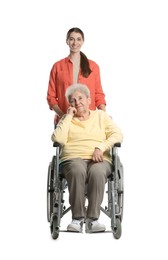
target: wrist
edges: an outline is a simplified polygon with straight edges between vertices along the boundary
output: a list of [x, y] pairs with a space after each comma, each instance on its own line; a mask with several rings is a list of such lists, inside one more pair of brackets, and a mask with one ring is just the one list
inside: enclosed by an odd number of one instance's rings
[[98, 106], [98, 109], [101, 110], [106, 111], [106, 105], [104, 104], [102, 104]]

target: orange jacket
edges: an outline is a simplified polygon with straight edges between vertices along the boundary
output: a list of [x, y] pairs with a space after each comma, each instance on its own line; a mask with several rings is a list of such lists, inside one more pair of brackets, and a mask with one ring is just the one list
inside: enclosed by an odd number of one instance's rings
[[[73, 84], [73, 64], [71, 60], [67, 57], [57, 62], [53, 65], [53, 66], [51, 70], [50, 75], [47, 95], [47, 99], [50, 109], [52, 109], [53, 105], [58, 104], [58, 105], [63, 112], [66, 113], [69, 106], [66, 100], [65, 96], [65, 92], [68, 87], [72, 84]], [[79, 71], [78, 83], [82, 83], [86, 85], [90, 89], [91, 101], [90, 110], [94, 110], [101, 104], [106, 104], [105, 100], [105, 96], [102, 89], [101, 83], [99, 66], [93, 61], [89, 60], [90, 67], [92, 72], [91, 73], [88, 78], [83, 77], [81, 73]]]

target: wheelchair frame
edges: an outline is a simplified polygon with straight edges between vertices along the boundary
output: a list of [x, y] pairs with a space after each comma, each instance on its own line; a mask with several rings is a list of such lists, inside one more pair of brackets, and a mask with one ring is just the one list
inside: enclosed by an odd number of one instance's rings
[[[47, 219], [50, 223], [50, 227], [51, 235], [53, 239], [57, 239], [59, 236], [59, 231], [60, 227], [61, 219], [71, 208], [70, 205], [67, 209], [64, 205], [64, 198], [65, 188], [67, 187], [67, 183], [65, 179], [61, 174], [59, 170], [59, 161], [60, 147], [59, 143], [54, 143], [53, 145], [56, 149], [56, 154], [52, 157], [52, 161], [49, 164], [48, 170], [47, 185]], [[101, 211], [107, 215], [111, 220], [111, 227], [114, 238], [119, 239], [122, 233], [122, 228], [121, 224], [123, 217], [124, 188], [123, 179], [123, 166], [118, 155], [118, 148], [122, 144], [118, 143], [111, 148], [111, 154], [113, 163], [112, 166], [112, 174], [108, 177], [107, 184], [108, 190], [106, 191], [107, 195], [107, 206], [103, 207], [100, 207]]]

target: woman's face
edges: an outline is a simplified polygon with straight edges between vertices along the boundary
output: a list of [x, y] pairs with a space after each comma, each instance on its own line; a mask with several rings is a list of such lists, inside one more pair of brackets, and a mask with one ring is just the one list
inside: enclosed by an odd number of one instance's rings
[[81, 34], [80, 33], [72, 32], [67, 40], [67, 43], [69, 47], [71, 52], [75, 52], [75, 53], [80, 51], [81, 48], [84, 42]]
[[91, 101], [90, 98], [88, 98], [85, 94], [78, 91], [77, 91], [72, 94], [69, 102], [70, 106], [75, 107], [77, 111], [77, 114], [82, 112], [87, 112], [89, 110], [89, 106]]

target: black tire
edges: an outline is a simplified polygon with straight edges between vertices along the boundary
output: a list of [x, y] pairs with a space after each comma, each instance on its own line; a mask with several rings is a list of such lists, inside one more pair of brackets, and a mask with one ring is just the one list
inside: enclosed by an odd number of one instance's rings
[[50, 222], [51, 216], [51, 215], [53, 212], [53, 196], [54, 186], [53, 188], [54, 180], [54, 158], [53, 156], [52, 162], [49, 164], [48, 171], [47, 188], [47, 218], [48, 222]]
[[113, 235], [115, 239], [119, 239], [121, 237], [122, 231], [121, 223], [120, 218], [116, 218], [116, 226], [113, 230]]
[[122, 222], [123, 217], [124, 197], [124, 183], [123, 176], [124, 178], [123, 173], [123, 166], [120, 160], [119, 155], [117, 158], [117, 162], [118, 178], [118, 191], [117, 189], [118, 195], [118, 199], [117, 203], [119, 207], [121, 213], [120, 216], [120, 221]]
[[119, 188], [120, 186], [118, 193], [119, 191], [119, 204], [121, 213], [120, 217], [121, 223], [123, 218], [124, 200], [124, 180], [123, 171], [123, 167], [121, 163], [120, 162], [119, 173]]
[[50, 227], [51, 229], [51, 235], [53, 239], [57, 239], [59, 236], [59, 229], [58, 225], [57, 216], [54, 216]]

